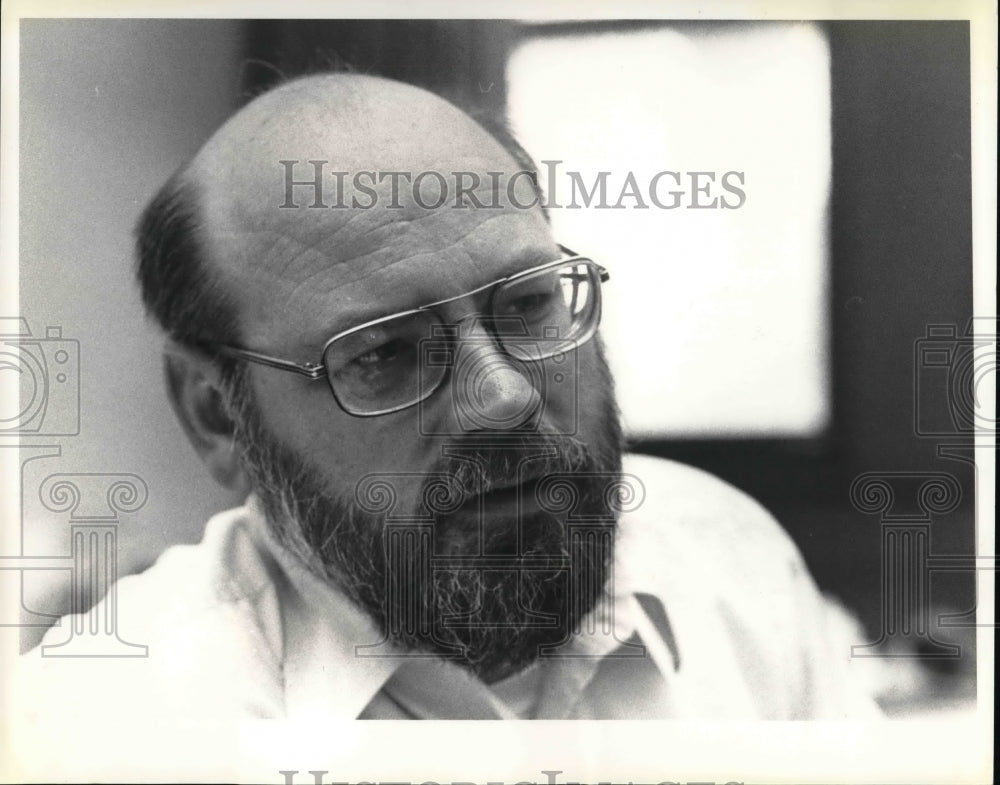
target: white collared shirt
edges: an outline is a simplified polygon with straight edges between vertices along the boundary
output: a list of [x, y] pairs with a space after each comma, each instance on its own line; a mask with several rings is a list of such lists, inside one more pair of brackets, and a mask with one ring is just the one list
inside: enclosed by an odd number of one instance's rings
[[593, 617], [612, 620], [610, 629], [584, 627], [563, 649], [520, 674], [490, 687], [456, 664], [434, 657], [399, 656], [370, 619], [341, 593], [313, 575], [271, 539], [261, 513], [254, 503], [212, 517], [200, 545], [170, 547], [147, 572], [122, 579], [91, 614], [117, 613], [117, 636], [148, 647], [148, 657], [82, 658], [40, 656], [74, 634], [71, 616], [47, 633], [40, 647], [23, 656], [19, 689], [28, 713], [42, 719], [49, 710], [93, 723], [94, 706], [118, 716], [307, 719], [401, 718], [466, 719], [615, 719], [619, 718], [830, 719], [871, 715], [873, 706], [848, 679], [849, 646], [834, 647], [827, 631], [825, 606], [794, 545], [777, 523], [753, 500], [706, 473], [668, 461], [629, 455], [624, 470], [642, 480], [646, 498], [637, 510], [621, 516], [611, 594]]

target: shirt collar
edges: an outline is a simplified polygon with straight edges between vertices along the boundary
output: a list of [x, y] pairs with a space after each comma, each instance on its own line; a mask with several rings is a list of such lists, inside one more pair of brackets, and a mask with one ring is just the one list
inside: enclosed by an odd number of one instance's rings
[[278, 590], [282, 609], [284, 674], [286, 715], [298, 719], [355, 719], [404, 661], [386, 641], [372, 620], [337, 588], [314, 574], [296, 557], [273, 538], [258, 500], [252, 495], [246, 504], [258, 535], [284, 572]]

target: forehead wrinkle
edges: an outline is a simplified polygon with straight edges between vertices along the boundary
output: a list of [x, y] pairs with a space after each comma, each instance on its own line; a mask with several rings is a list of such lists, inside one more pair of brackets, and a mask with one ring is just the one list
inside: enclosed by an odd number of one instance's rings
[[[372, 273], [403, 260], [387, 260], [381, 264], [376, 263], [377, 257], [390, 253], [400, 246], [399, 242], [389, 242], [373, 248], [353, 248], [362, 237], [376, 236], [384, 231], [413, 223], [409, 220], [373, 227], [345, 242], [338, 242], [338, 238], [347, 227], [347, 225], [326, 236], [318, 236], [312, 241], [306, 241], [289, 227], [275, 227], [230, 233], [234, 236], [266, 238], [269, 247], [260, 255], [269, 257], [264, 261], [244, 260], [251, 277], [262, 276], [272, 281], [293, 282], [296, 290], [311, 283], [319, 276], [327, 274], [336, 269], [339, 275], [367, 258], [376, 265], [372, 269], [369, 263], [368, 268]], [[365, 277], [369, 272], [344, 278], [343, 283], [348, 284]], [[348, 223], [353, 223], [358, 217], [352, 217]], [[297, 268], [301, 269], [305, 275], [297, 273]]]
[[[245, 292], [244, 286], [254, 278], [262, 277], [272, 281], [292, 281], [300, 277], [295, 272], [297, 267], [304, 267], [317, 259], [323, 260], [314, 272], [306, 271], [305, 282], [335, 266], [340, 267], [368, 255], [371, 251], [359, 250], [344, 257], [344, 249], [356, 244], [358, 238], [376, 233], [384, 227], [374, 227], [359, 234], [355, 233], [349, 238], [343, 236], [364, 216], [356, 211], [339, 226], [329, 223], [321, 228], [325, 234], [314, 230], [308, 233], [314, 236], [315, 240], [304, 240], [301, 224], [277, 223], [264, 227], [248, 228], [246, 222], [229, 221], [238, 224], [239, 228], [216, 228], [212, 233], [214, 256], [221, 259], [227, 275], [238, 291]], [[245, 244], [238, 241], [248, 239], [259, 242], [260, 246], [251, 256]]]
[[[267, 271], [269, 278], [295, 281], [295, 290], [310, 285], [318, 277], [335, 270], [339, 280], [336, 288], [356, 283], [391, 268], [406, 264], [419, 267], [419, 261], [431, 255], [446, 255], [459, 248], [469, 235], [477, 233], [497, 219], [509, 216], [496, 213], [488, 214], [474, 226], [461, 232], [450, 232], [451, 237], [436, 231], [436, 227], [426, 225], [437, 223], [447, 217], [430, 212], [412, 219], [405, 219], [376, 225], [342, 243], [337, 241], [348, 227], [342, 226], [333, 235], [319, 238], [312, 242], [306, 242], [286, 229], [258, 230], [261, 234], [276, 234], [287, 244], [295, 247], [294, 255], [282, 260], [279, 266]], [[345, 256], [345, 247], [387, 234], [386, 241], [374, 248], [352, 249]], [[316, 269], [301, 277], [292, 273], [296, 265], [306, 265], [315, 260], [320, 261]], [[396, 258], [397, 253], [406, 251], [408, 247], [413, 247], [415, 252]], [[380, 262], [377, 257], [388, 254], [392, 257]], [[466, 253], [464, 261], [471, 261], [471, 256]]]
[[[398, 258], [388, 257], [381, 264], [376, 259], [391, 252], [392, 248], [381, 248], [371, 253], [336, 262], [337, 278], [332, 288], [315, 285], [318, 280], [331, 273], [331, 267], [320, 268], [297, 283], [289, 292], [286, 299], [290, 306], [294, 305], [304, 291], [303, 300], [310, 301], [318, 291], [343, 294], [346, 289], [377, 276], [390, 278], [383, 285], [391, 285], [392, 279], [397, 279], [401, 291], [405, 287], [416, 294], [420, 291], [419, 280], [407, 281], [414, 276], [410, 272], [425, 268], [424, 262], [447, 255], [457, 255], [448, 265], [457, 269], [474, 269], [474, 261], [471, 254], [462, 248], [463, 238], [459, 238], [445, 246], [421, 250]], [[373, 299], [371, 308], [387, 300], [384, 287], [379, 288], [378, 297]], [[372, 261], [363, 265], [358, 263], [367, 257]], [[394, 310], [393, 306], [386, 305], [387, 312]], [[458, 281], [462, 276], [454, 276]], [[436, 295], [432, 295], [432, 299], [438, 299]]]
[[[445, 242], [440, 235], [431, 234], [429, 229], [425, 225], [409, 222], [411, 230], [417, 232], [421, 239], [428, 241], [418, 250], [402, 257], [388, 260], [385, 264], [367, 266], [357, 274], [352, 276], [345, 270], [346, 277], [341, 281], [337, 288], [359, 283], [375, 275], [383, 274], [405, 264], [419, 270], [421, 261], [430, 257], [444, 257], [457, 254], [450, 262], [443, 258], [441, 263], [448, 263], [454, 266], [456, 272], [468, 270], [471, 274], [476, 268], [474, 254], [466, 248], [468, 238], [481, 230], [488, 224], [505, 216], [494, 214], [489, 215], [470, 230]], [[460, 293], [470, 286], [474, 287], [485, 282], [472, 279], [464, 280], [460, 274], [451, 277], [459, 291], [442, 293], [443, 298], [455, 293]], [[371, 255], [390, 252], [397, 249], [400, 243], [380, 248]], [[348, 260], [337, 264], [341, 268], [352, 263]], [[516, 261], [520, 261], [521, 252], [515, 249]], [[507, 270], [504, 274], [510, 274], [515, 270]]]

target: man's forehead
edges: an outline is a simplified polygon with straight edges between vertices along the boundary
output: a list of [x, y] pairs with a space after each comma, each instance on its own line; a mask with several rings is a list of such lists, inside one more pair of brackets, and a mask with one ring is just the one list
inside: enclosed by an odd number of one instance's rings
[[555, 258], [558, 251], [544, 221], [535, 214], [510, 213], [490, 219], [475, 211], [454, 212], [443, 211], [424, 219], [425, 223], [401, 222], [372, 228], [356, 255], [347, 257], [340, 248], [331, 250], [323, 243], [307, 247], [295, 240], [267, 237], [260, 244], [271, 256], [271, 264], [244, 267], [239, 279], [226, 276], [234, 282], [246, 340], [279, 340], [277, 332], [287, 331], [290, 343], [317, 348], [334, 333], [389, 314], [461, 294], [494, 280]]
[[[376, 319], [381, 310], [408, 307], [455, 294], [552, 257], [555, 247], [539, 207], [524, 209], [535, 197], [529, 179], [516, 176], [518, 167], [512, 156], [467, 116], [437, 97], [406, 85], [362, 78], [360, 84], [337, 77], [288, 88], [288, 95], [264, 96], [229, 124], [200, 153], [192, 168], [202, 196], [202, 234], [211, 264], [233, 290], [246, 325], [269, 323], [276, 309], [310, 315], [311, 322], [334, 301], [347, 313]], [[322, 176], [324, 207], [314, 208], [315, 176]], [[296, 182], [293, 208], [287, 206], [288, 173]], [[360, 172], [366, 189], [362, 194], [355, 185]], [[464, 199], [457, 198], [461, 187], [468, 189]]]

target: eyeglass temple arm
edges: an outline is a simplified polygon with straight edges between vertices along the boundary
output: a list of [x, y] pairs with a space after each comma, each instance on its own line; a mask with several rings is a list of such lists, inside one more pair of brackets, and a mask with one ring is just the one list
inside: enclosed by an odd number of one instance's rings
[[[610, 278], [610, 274], [608, 270], [595, 262], [597, 268], [602, 282], [607, 282]], [[582, 255], [559, 243], [559, 249], [565, 254], [571, 257], [582, 257]]]
[[219, 345], [214, 347], [220, 354], [249, 361], [273, 368], [294, 372], [312, 379], [322, 378], [326, 373], [324, 366], [319, 364], [301, 364], [291, 361], [273, 357], [252, 351], [224, 345]]

